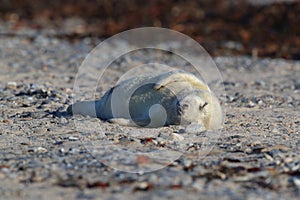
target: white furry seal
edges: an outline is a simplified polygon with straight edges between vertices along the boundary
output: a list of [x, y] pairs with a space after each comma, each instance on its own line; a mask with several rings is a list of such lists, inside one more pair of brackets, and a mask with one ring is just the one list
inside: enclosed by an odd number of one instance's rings
[[121, 82], [117, 85], [106, 92], [100, 100], [90, 101], [84, 101], [75, 103], [68, 108], [67, 112], [75, 114], [87, 115], [123, 125], [132, 126], [160, 127], [167, 125], [186, 125], [194, 123], [199, 124], [208, 130], [221, 128], [223, 118], [220, 104], [218, 100], [205, 83], [192, 74], [179, 70], [167, 72], [154, 76], [132, 78]]

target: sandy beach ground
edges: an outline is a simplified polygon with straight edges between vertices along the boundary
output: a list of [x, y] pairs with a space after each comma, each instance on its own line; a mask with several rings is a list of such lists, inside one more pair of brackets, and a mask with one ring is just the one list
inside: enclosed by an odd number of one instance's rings
[[[214, 60], [222, 76], [226, 95], [222, 100], [222, 106], [226, 113], [223, 130], [209, 154], [203, 158], [196, 156], [198, 144], [193, 143], [177, 158], [161, 169], [147, 173], [128, 173], [111, 167], [118, 158], [113, 152], [107, 151], [108, 158], [112, 158], [106, 165], [88, 151], [88, 147], [81, 142], [82, 135], [76, 128], [74, 122], [76, 117], [69, 116], [64, 112], [72, 100], [72, 91], [77, 71], [83, 60], [96, 42], [87, 37], [72, 44], [66, 40], [40, 35], [30, 37], [24, 36], [0, 37], [0, 199], [149, 199], [297, 199], [300, 195], [300, 62], [279, 59], [267, 59], [247, 57], [215, 57]], [[129, 132], [135, 130], [95, 119], [79, 117], [80, 120], [95, 121], [101, 126], [103, 135], [102, 140], [122, 144], [124, 148], [135, 147], [151, 148], [159, 144], [168, 144], [168, 137], [154, 135], [149, 138], [133, 139]], [[118, 75], [127, 63], [141, 62], [136, 56], [121, 62], [117, 62], [107, 74], [105, 84], [100, 86], [99, 96], [115, 82]], [[137, 164], [137, 168], [148, 164], [147, 157], [140, 156], [131, 161]], [[172, 133], [172, 129], [165, 128], [167, 133]], [[185, 137], [184, 132], [176, 134]], [[161, 145], [161, 150], [169, 146]]]

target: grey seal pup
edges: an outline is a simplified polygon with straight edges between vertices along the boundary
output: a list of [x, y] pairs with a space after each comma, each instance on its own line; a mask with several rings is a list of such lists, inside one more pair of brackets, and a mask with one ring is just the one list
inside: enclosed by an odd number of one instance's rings
[[107, 91], [100, 100], [76, 102], [68, 107], [67, 112], [71, 114], [76, 114], [87, 115], [123, 125], [129, 126], [160, 127], [170, 125], [181, 125], [198, 124], [202, 126], [207, 130], [212, 130], [221, 128], [223, 121], [223, 117], [221, 107], [219, 102], [208, 86], [201, 80], [192, 74], [181, 70], [172, 70], [174, 71], [165, 72], [158, 75], [140, 76], [128, 79], [121, 82]]

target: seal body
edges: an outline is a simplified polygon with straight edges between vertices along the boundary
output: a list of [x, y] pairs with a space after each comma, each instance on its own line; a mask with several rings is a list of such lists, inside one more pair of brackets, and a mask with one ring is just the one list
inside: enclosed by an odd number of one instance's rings
[[219, 101], [204, 82], [192, 74], [179, 70], [175, 70], [156, 75], [132, 78], [121, 82], [119, 84], [108, 90], [100, 100], [90, 101], [84, 101], [75, 103], [68, 108], [68, 113], [87, 115], [123, 125], [131, 126], [158, 127], [169, 125], [187, 125], [193, 123], [201, 124], [206, 129], [217, 129], [221, 127], [222, 123], [222, 113]]

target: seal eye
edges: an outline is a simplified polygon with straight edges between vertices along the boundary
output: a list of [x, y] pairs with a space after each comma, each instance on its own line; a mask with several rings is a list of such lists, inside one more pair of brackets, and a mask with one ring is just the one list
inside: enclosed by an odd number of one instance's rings
[[208, 103], [206, 101], [203, 105], [199, 105], [199, 109], [200, 111], [204, 109], [204, 107], [208, 105]]

